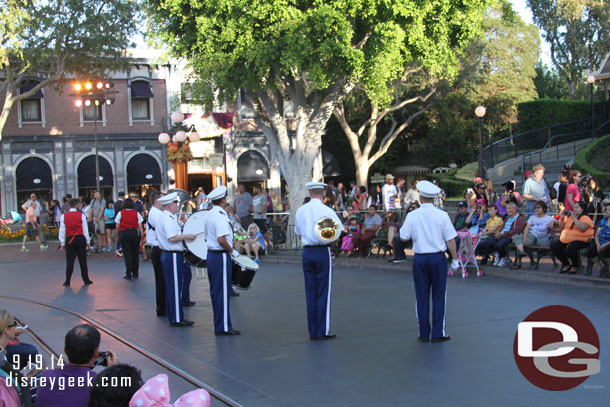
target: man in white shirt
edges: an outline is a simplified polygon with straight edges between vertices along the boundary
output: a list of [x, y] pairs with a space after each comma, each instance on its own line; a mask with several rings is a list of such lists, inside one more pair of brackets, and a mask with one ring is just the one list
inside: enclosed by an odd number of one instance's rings
[[163, 275], [161, 259], [161, 250], [159, 246], [156, 229], [163, 210], [163, 206], [158, 199], [166, 194], [158, 192], [154, 192], [151, 196], [152, 207], [149, 212], [146, 227], [147, 227], [146, 238], [147, 245], [151, 245], [151, 262], [153, 266], [155, 281], [156, 303], [156, 310], [157, 316], [166, 316], [167, 314], [165, 300], [165, 285]]
[[311, 182], [306, 185], [309, 190], [310, 201], [297, 210], [295, 224], [295, 233], [301, 237], [303, 248], [303, 268], [305, 280], [307, 308], [309, 334], [311, 340], [323, 340], [335, 338], [335, 334], [330, 332], [330, 317], [332, 269], [332, 260], [330, 242], [319, 240], [314, 228], [318, 221], [325, 218], [330, 218], [340, 227], [335, 231], [337, 238], [343, 229], [340, 219], [332, 209], [322, 203], [324, 192], [327, 185], [320, 182]]
[[394, 180], [394, 176], [388, 173], [385, 177], [386, 183], [382, 188], [383, 209], [387, 211], [396, 209], [395, 204], [395, 200], [398, 196], [398, 191], [395, 185], [393, 184]]
[[[429, 342], [431, 337], [433, 342], [449, 341], [450, 336], [445, 333], [445, 304], [447, 277], [447, 265], [445, 252], [448, 248], [452, 258], [452, 268], [457, 268], [457, 260], [455, 240], [457, 233], [447, 213], [433, 206], [433, 202], [440, 189], [429, 181], [420, 181], [417, 185], [420, 195], [422, 206], [409, 214], [400, 230], [400, 238], [404, 241], [413, 239], [413, 250], [415, 254], [413, 264], [413, 275], [417, 305], [416, 309], [418, 321], [420, 342]], [[430, 291], [432, 295], [432, 330], [430, 324], [429, 316], [430, 304]]]

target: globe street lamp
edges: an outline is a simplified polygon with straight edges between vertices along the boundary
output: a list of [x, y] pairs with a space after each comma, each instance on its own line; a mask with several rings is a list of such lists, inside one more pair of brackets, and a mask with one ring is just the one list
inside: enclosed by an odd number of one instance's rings
[[484, 121], [484, 117], [486, 113], [486, 108], [483, 106], [478, 106], [475, 110], [475, 115], [479, 118], [480, 132], [480, 139], [479, 162], [479, 176], [484, 178], [485, 177], [483, 165], [483, 150], [484, 132], [483, 125]]
[[172, 127], [166, 131], [159, 134], [158, 141], [163, 145], [168, 145], [168, 149], [166, 155], [168, 160], [173, 164], [176, 187], [179, 189], [187, 190], [188, 186], [188, 161], [193, 158], [189, 145], [190, 142], [196, 142], [200, 140], [200, 136], [195, 130], [195, 126], [183, 124], [185, 117], [183, 113], [179, 112], [172, 112], [171, 117]]
[[594, 105], [594, 88], [593, 86], [596, 80], [595, 76], [590, 74], [587, 78], [587, 83], [589, 84], [591, 101], [591, 137], [594, 138], [595, 136]]

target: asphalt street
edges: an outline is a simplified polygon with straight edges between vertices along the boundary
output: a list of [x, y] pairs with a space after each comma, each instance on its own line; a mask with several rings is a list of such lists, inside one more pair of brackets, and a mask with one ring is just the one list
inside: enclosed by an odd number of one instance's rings
[[[310, 342], [307, 331], [303, 276], [299, 264], [280, 264], [263, 261], [251, 288], [232, 300], [231, 315], [234, 327], [243, 333], [236, 337], [218, 337], [214, 335], [207, 279], [192, 278], [192, 298], [198, 304], [186, 310], [186, 317], [196, 322], [192, 328], [170, 328], [165, 319], [155, 317], [152, 266], [141, 262], [140, 280], [125, 281], [123, 262], [107, 254], [94, 254], [89, 260], [92, 286], [82, 287], [77, 265], [70, 289], [62, 287], [64, 264], [63, 253], [52, 250], [21, 253], [18, 246], [1, 246], [0, 251], [0, 295], [8, 295], [55, 305], [81, 313], [106, 326], [248, 406], [345, 406], [362, 405], [389, 406], [421, 404], [439, 406], [505, 406], [526, 405], [547, 406], [606, 405], [610, 392], [609, 359], [604, 348], [610, 338], [609, 310], [610, 298], [608, 289], [536, 281], [503, 279], [491, 276], [463, 278], [449, 277], [447, 297], [447, 331], [453, 339], [443, 343], [418, 343], [414, 291], [409, 263], [391, 269], [375, 267], [375, 262], [367, 262], [365, 267], [335, 267], [332, 289], [332, 329], [338, 334], [335, 340]], [[574, 389], [562, 392], [549, 392], [533, 386], [520, 374], [513, 356], [513, 343], [518, 323], [539, 307], [558, 304], [573, 307], [585, 314], [597, 329], [601, 344], [601, 372]], [[59, 311], [1, 299], [1, 303], [51, 343], [60, 344], [73, 319]], [[130, 354], [120, 358], [129, 362]]]

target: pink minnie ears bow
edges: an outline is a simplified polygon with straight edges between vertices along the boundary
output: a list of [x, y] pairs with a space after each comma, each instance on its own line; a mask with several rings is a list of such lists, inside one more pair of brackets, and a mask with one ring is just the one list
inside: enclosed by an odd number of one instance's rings
[[192, 391], [183, 395], [173, 404], [170, 401], [170, 395], [168, 383], [168, 376], [164, 374], [159, 374], [149, 380], [134, 394], [129, 403], [129, 407], [210, 407], [210, 397], [208, 392], [202, 389]]

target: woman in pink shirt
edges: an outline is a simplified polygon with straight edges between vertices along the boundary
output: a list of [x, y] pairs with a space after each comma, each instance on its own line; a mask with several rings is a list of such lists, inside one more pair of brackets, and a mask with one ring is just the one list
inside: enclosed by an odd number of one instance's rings
[[580, 201], [581, 197], [580, 183], [582, 178], [582, 173], [579, 171], [573, 171], [570, 178], [570, 183], [567, 188], [566, 191], [565, 209], [569, 211], [573, 211], [576, 203]]

